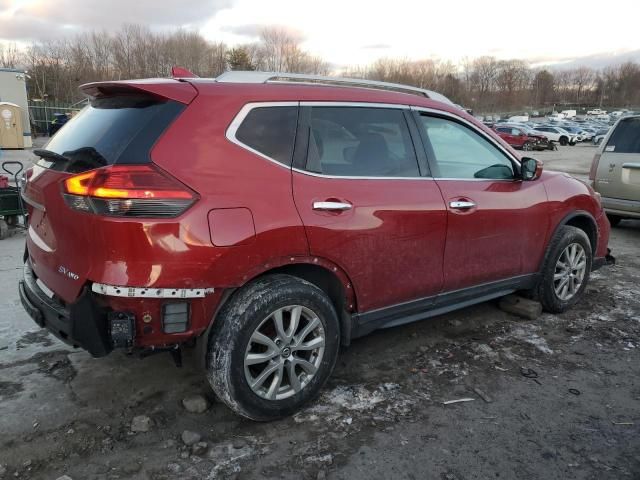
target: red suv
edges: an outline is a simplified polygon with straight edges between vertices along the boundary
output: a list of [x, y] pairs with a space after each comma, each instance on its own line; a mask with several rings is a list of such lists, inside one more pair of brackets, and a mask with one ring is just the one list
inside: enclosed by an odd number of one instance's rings
[[545, 137], [538, 135], [532, 135], [528, 133], [523, 129], [518, 127], [494, 125], [494, 129], [498, 136], [511, 146], [515, 148], [519, 148], [525, 151], [538, 150], [544, 150], [549, 148], [549, 143]]
[[215, 79], [183, 78], [92, 83], [81, 87], [91, 103], [51, 139], [26, 177], [25, 198], [30, 207], [23, 279], [19, 287], [23, 305], [35, 321], [71, 345], [82, 347], [98, 358], [117, 348], [144, 353], [171, 351], [197, 344], [213, 390], [232, 410], [251, 419], [267, 420], [291, 414], [318, 394], [335, 365], [339, 347], [373, 330], [403, 324], [526, 289], [540, 300], [547, 311], [563, 312], [583, 295], [591, 271], [605, 263], [610, 228], [597, 195], [586, 185], [562, 173], [542, 172], [541, 162], [519, 156], [494, 133], [439, 94], [406, 86], [353, 80], [255, 72], [230, 72]]

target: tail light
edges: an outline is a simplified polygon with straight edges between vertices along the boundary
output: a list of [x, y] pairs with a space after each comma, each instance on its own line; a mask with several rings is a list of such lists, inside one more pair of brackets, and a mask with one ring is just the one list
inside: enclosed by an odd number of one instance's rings
[[128, 166], [121, 165], [105, 167], [88, 171], [65, 179], [63, 183], [63, 194], [67, 205], [74, 209], [102, 215], [124, 217], [174, 217], [182, 213], [196, 201], [196, 194], [179, 182], [153, 166], [143, 165], [134, 165]]
[[589, 176], [589, 180], [593, 182], [595, 182], [596, 175], [598, 167], [599, 162], [601, 157], [601, 153], [596, 153], [594, 156], [590, 170]]

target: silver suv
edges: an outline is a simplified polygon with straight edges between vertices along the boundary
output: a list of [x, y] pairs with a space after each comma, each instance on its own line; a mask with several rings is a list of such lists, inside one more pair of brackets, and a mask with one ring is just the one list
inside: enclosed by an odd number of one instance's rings
[[622, 118], [618, 121], [603, 140], [593, 160], [589, 177], [593, 188], [602, 195], [602, 204], [613, 227], [623, 219], [628, 218], [635, 218], [640, 219], [640, 115]]

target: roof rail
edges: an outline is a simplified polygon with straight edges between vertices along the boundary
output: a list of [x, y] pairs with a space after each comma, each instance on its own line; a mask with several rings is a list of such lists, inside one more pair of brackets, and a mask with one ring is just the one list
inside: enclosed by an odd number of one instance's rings
[[228, 71], [216, 77], [215, 81], [223, 83], [285, 83], [292, 82], [306, 84], [335, 86], [356, 87], [385, 90], [393, 91], [423, 96], [434, 100], [453, 105], [453, 102], [443, 95], [433, 91], [406, 85], [394, 83], [361, 79], [339, 77], [321, 76], [315, 75], [278, 72], [238, 71]]

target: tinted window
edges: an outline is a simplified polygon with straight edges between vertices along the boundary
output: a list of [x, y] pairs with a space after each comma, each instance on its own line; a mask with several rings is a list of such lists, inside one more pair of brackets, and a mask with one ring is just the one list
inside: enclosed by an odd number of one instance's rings
[[499, 179], [510, 179], [514, 177], [513, 165], [506, 155], [483, 137], [469, 128], [451, 120], [421, 115], [421, 125], [424, 130], [432, 151], [432, 169], [434, 177], [445, 178], [471, 179], [476, 178]]
[[307, 169], [314, 172], [339, 176], [411, 177], [416, 177], [420, 175], [414, 149], [403, 112], [399, 109], [344, 107], [312, 107], [310, 118], [310, 132]]
[[297, 122], [297, 106], [283, 106], [281, 107], [260, 107], [252, 109], [241, 124], [236, 133], [237, 140], [257, 151], [286, 165], [291, 165]]
[[496, 130], [502, 133], [510, 134], [511, 133], [511, 129], [503, 127], [499, 128]]
[[139, 96], [122, 96], [96, 99], [71, 119], [49, 142], [45, 148], [72, 160], [66, 170], [75, 171], [118, 163], [144, 163], [150, 161], [149, 151], [158, 138], [170, 123], [185, 107], [181, 104], [169, 101], [165, 102]]
[[640, 153], [640, 118], [631, 118], [620, 122], [613, 132], [607, 144], [605, 151], [609, 152], [624, 153]]

